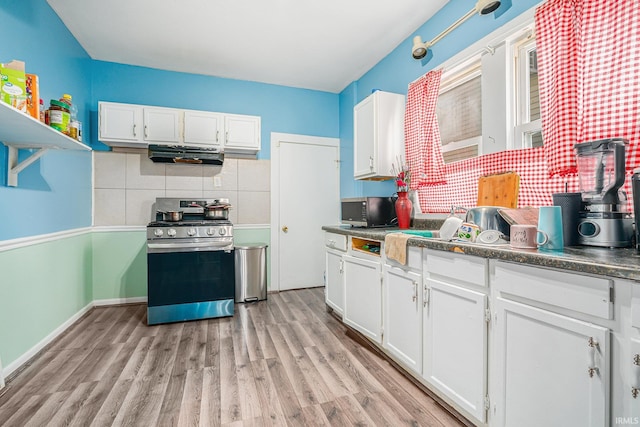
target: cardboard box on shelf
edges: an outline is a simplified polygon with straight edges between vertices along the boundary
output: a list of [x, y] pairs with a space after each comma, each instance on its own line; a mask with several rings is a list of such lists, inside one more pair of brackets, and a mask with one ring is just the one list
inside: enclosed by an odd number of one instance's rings
[[0, 64], [0, 100], [26, 113], [27, 111], [27, 98], [26, 87], [25, 64], [21, 61], [13, 60], [6, 64]]
[[26, 73], [26, 79], [25, 86], [26, 84], [27, 106], [27, 111], [34, 119], [39, 120], [40, 119], [39, 86], [38, 76], [34, 74]]

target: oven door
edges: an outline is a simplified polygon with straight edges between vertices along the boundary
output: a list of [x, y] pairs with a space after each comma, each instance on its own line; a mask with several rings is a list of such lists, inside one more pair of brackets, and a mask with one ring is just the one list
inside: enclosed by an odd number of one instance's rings
[[233, 316], [234, 312], [235, 280], [234, 255], [233, 249], [221, 250], [205, 250], [201, 249], [190, 251], [179, 251], [175, 252], [163, 250], [156, 252], [148, 247], [148, 325], [216, 317]]

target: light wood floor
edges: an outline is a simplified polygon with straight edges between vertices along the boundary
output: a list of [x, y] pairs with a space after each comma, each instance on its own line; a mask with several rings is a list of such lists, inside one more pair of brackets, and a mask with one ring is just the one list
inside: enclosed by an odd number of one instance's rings
[[344, 326], [326, 311], [321, 288], [269, 294], [267, 301], [236, 305], [235, 317], [153, 326], [146, 326], [146, 305], [95, 308], [35, 358], [27, 368], [11, 379], [0, 399], [0, 426], [111, 425], [153, 426], [196, 425], [206, 426], [317, 425], [382, 425], [459, 426], [457, 420], [379, 356], [349, 337]]

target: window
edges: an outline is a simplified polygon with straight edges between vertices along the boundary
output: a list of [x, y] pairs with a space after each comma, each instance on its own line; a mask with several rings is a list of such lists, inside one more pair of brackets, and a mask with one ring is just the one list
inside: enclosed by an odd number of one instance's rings
[[515, 95], [516, 117], [514, 131], [514, 148], [522, 148], [539, 147], [543, 145], [538, 83], [537, 56], [535, 42], [535, 38], [530, 34], [515, 42], [513, 47], [515, 63], [515, 79], [516, 91]]
[[482, 140], [482, 125], [481, 70], [480, 63], [477, 59], [470, 65], [463, 66], [461, 70], [449, 72], [443, 75], [436, 110], [441, 139], [444, 162], [449, 163], [479, 156], [479, 145]]

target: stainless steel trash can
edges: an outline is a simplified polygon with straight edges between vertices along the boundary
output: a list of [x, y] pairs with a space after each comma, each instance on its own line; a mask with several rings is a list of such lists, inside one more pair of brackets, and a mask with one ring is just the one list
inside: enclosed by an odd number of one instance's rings
[[247, 302], [263, 300], [267, 299], [267, 265], [266, 256], [267, 244], [257, 243], [235, 245], [235, 302]]

